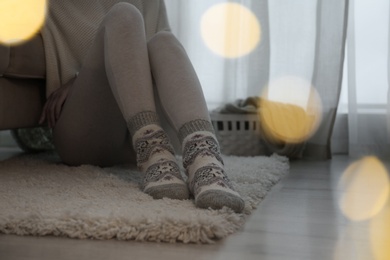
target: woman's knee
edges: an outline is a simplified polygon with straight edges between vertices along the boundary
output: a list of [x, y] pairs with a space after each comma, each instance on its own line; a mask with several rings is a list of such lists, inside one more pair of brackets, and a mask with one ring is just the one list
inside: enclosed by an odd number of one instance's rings
[[172, 32], [168, 31], [158, 31], [148, 42], [148, 47], [150, 50], [159, 49], [163, 49], [167, 48], [171, 46], [180, 46], [181, 48], [181, 45], [177, 39]]
[[104, 18], [103, 23], [106, 26], [113, 26], [127, 30], [129, 29], [129, 26], [144, 26], [144, 22], [143, 17], [141, 13], [134, 5], [124, 2], [120, 2], [111, 7], [111, 8]]

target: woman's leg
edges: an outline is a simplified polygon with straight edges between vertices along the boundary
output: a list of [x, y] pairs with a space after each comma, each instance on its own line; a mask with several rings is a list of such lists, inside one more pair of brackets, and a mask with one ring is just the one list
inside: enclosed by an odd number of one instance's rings
[[135, 149], [137, 165], [145, 174], [143, 190], [156, 198], [168, 197], [179, 199], [188, 199], [188, 190], [183, 180], [174, 156], [172, 147], [165, 133], [160, 126], [158, 121], [153, 94], [153, 88], [143, 19], [139, 11], [130, 4], [121, 3], [114, 6], [105, 17], [97, 33], [96, 38], [84, 62], [81, 70], [70, 92], [54, 131], [55, 145], [60, 155], [65, 162], [75, 165], [86, 163], [106, 166], [131, 160], [131, 142]]
[[206, 104], [198, 78], [184, 49], [171, 32], [158, 32], [148, 43], [149, 56], [153, 76], [156, 82], [157, 92], [163, 108], [166, 115], [178, 132], [179, 138], [182, 144], [183, 154], [183, 163], [186, 170], [190, 191], [195, 195], [195, 202], [198, 207], [209, 208], [220, 208], [227, 206], [238, 212], [242, 211], [244, 207], [244, 202], [238, 193], [234, 191], [224, 171], [223, 162], [221, 157], [218, 143], [214, 134]]

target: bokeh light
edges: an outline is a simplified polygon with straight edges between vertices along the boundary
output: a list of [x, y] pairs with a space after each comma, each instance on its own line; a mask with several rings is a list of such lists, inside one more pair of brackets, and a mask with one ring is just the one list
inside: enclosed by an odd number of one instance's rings
[[386, 260], [390, 259], [390, 207], [389, 203], [381, 213], [379, 216], [374, 218], [371, 223], [370, 228], [370, 236], [371, 246], [375, 260]]
[[47, 0], [0, 0], [0, 43], [13, 45], [21, 43], [29, 39], [36, 34], [43, 24], [45, 20], [47, 5]]
[[310, 138], [316, 131], [322, 119], [322, 101], [316, 89], [305, 79], [294, 76], [286, 76], [270, 82], [263, 92], [261, 96], [259, 107], [259, 114], [264, 134], [270, 139], [278, 142], [295, 143], [300, 143]]
[[345, 171], [339, 182], [339, 188], [341, 191], [341, 195], [339, 199], [339, 206], [343, 214], [349, 219], [353, 221], [364, 221], [372, 218], [380, 212], [384, 207], [389, 197], [389, 179], [387, 171], [383, 164], [375, 156], [368, 156], [370, 157], [365, 157], [351, 164]]
[[243, 56], [254, 50], [260, 41], [261, 35], [261, 27], [257, 18], [252, 11], [240, 4], [236, 3], [221, 3], [210, 7], [204, 14], [201, 20], [201, 34], [204, 41], [208, 48], [219, 55], [228, 58], [235, 58]]

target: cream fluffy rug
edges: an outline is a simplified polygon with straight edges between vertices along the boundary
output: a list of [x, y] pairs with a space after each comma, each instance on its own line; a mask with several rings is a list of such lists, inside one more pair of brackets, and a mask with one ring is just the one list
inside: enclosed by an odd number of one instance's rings
[[192, 200], [180, 201], [167, 199], [155, 200], [140, 191], [139, 186], [142, 175], [133, 168], [125, 167], [101, 168], [90, 166], [70, 167], [60, 164], [57, 157], [51, 154], [39, 154], [37, 155], [24, 155], [0, 162], [0, 233], [23, 235], [33, 235], [42, 236], [46, 235], [63, 236], [74, 238], [108, 239], [195, 243], [211, 243], [215, 240], [223, 238], [240, 229], [249, 215], [265, 196], [272, 186], [276, 183], [288, 172], [289, 164], [285, 157], [274, 155], [270, 157], [242, 157], [224, 156], [227, 171], [236, 189], [246, 201], [244, 214], [237, 214], [226, 208], [219, 210], [196, 209]]

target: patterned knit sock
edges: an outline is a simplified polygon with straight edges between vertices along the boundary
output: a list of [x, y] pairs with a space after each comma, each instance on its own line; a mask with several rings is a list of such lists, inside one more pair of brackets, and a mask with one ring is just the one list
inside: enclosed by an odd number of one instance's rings
[[164, 197], [174, 199], [189, 199], [189, 192], [187, 186], [183, 179], [174, 154], [174, 150], [164, 130], [159, 126], [156, 113], [154, 112], [141, 112], [132, 118], [128, 123], [128, 127], [132, 135], [133, 145], [137, 155], [137, 165], [140, 171], [145, 173], [142, 188], [144, 192], [150, 195], [155, 199], [160, 199]]
[[214, 134], [212, 126], [210, 122], [203, 120], [196, 120], [185, 124], [179, 131], [179, 136], [182, 142], [183, 150], [183, 163], [188, 179], [188, 183], [190, 191], [195, 197], [195, 203], [197, 207], [204, 208], [221, 209], [224, 205], [230, 208], [237, 212], [241, 212], [244, 208], [245, 204], [241, 197], [233, 188], [224, 170], [223, 161], [220, 155], [219, 146]]

